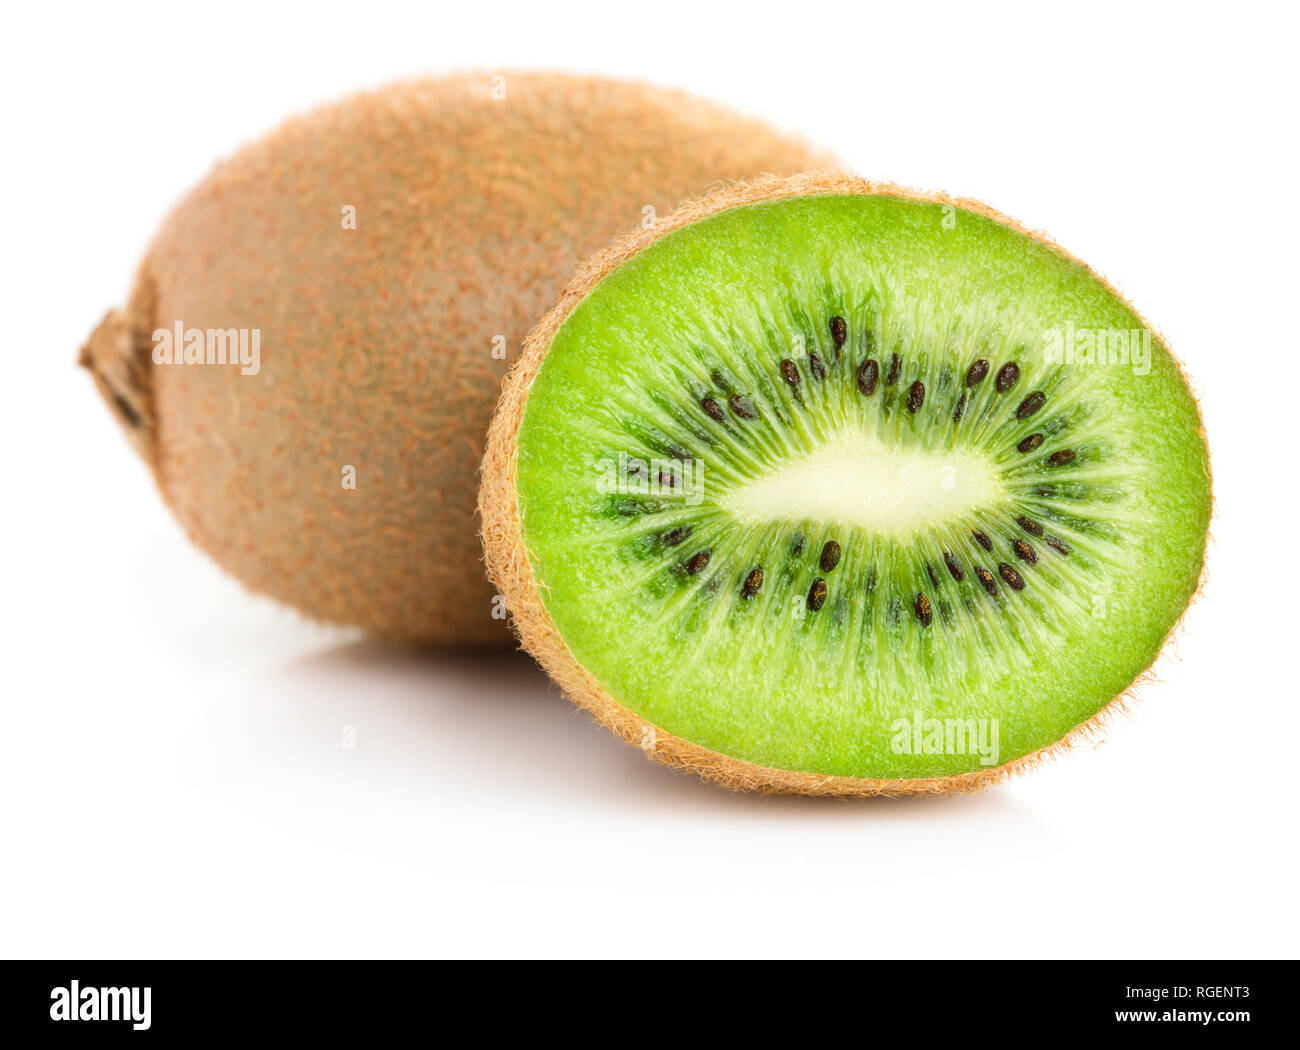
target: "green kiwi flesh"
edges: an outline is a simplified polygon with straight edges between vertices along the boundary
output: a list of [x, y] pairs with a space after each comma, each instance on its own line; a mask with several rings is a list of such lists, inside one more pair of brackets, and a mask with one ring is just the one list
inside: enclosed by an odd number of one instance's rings
[[566, 316], [533, 375], [517, 431], [517, 516], [530, 573], [563, 646], [612, 701], [667, 733], [738, 762], [789, 772], [902, 781], [977, 773], [1043, 750], [1098, 714], [1150, 666], [1199, 585], [1211, 500], [1208, 459], [1196, 403], [1176, 362], [1132, 308], [1089, 269], [1054, 247], [987, 213], [905, 195], [824, 192], [732, 207], [668, 232], [610, 269]]

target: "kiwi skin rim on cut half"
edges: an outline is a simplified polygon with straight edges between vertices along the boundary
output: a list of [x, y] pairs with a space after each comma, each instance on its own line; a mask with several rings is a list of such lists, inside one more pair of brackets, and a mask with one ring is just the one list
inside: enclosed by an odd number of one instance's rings
[[[609, 273], [669, 233], [730, 209], [788, 198], [830, 195], [881, 195], [950, 206], [976, 214], [1033, 239], [1087, 270], [1118, 302], [1133, 310], [1122, 296], [1088, 268], [1043, 236], [978, 202], [935, 193], [918, 193], [890, 184], [872, 182], [837, 174], [814, 173], [786, 178], [766, 178], [726, 188], [686, 206], [651, 228], [638, 230], [593, 258], [580, 270], [555, 306], [529, 335], [522, 358], [508, 376], [489, 433], [479, 501], [488, 574], [504, 598], [522, 646], [538, 660], [573, 702], [591, 712], [597, 720], [655, 761], [687, 770], [731, 789], [800, 795], [843, 796], [938, 794], [977, 790], [1091, 737], [1131, 697], [1133, 688], [1150, 674], [1149, 667], [1101, 709], [1054, 742], [996, 766], [948, 775], [889, 778], [833, 775], [772, 767], [730, 756], [667, 731], [619, 703], [575, 657], [544, 604], [525, 544], [518, 500], [518, 439], [533, 381], [560, 328], [573, 311]], [[1203, 536], [1199, 562], [1203, 579]], [[1173, 625], [1158, 652], [1177, 628]]]

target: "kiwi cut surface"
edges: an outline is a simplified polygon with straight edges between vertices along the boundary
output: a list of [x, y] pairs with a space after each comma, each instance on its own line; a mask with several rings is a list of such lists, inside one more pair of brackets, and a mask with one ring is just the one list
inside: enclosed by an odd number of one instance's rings
[[[509, 643], [503, 612], [483, 572], [474, 510], [484, 438], [506, 368], [519, 357], [526, 331], [551, 307], [578, 263], [619, 235], [721, 180], [832, 165], [828, 154], [727, 109], [679, 92], [600, 78], [511, 72], [405, 82], [298, 117], [222, 163], [172, 212], [148, 250], [127, 307], [111, 312], [81, 352], [108, 404], [154, 472], [159, 488], [192, 540], [250, 588], [288, 603], [312, 617], [396, 639], [440, 644]], [[202, 332], [255, 331], [260, 339], [260, 369], [253, 375], [227, 365], [154, 363], [153, 334], [179, 325]]]
[[1196, 403], [1174, 358], [1130, 306], [1082, 263], [983, 206], [835, 176], [803, 176], [736, 187], [698, 203], [594, 259], [535, 332], [507, 385], [490, 433], [480, 500], [489, 572], [506, 598], [522, 640], [575, 700], [652, 757], [740, 788], [819, 794], [938, 792], [978, 787], [1090, 727], [1150, 666], [1199, 585], [1211, 502], [1208, 457]]

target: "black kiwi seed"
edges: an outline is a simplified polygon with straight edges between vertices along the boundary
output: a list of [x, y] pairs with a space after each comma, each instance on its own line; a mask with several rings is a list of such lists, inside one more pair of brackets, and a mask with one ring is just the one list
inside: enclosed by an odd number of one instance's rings
[[661, 487], [670, 489], [675, 488], [676, 482], [675, 476], [671, 472], [660, 469], [658, 476], [658, 482]]
[[725, 421], [725, 414], [717, 400], [711, 397], [705, 397], [700, 402], [701, 406], [708, 416], [716, 421], [721, 422]]
[[915, 609], [916, 615], [923, 627], [930, 627], [932, 620], [932, 610], [930, 601], [925, 593], [918, 593], [915, 602]]
[[1035, 391], [1027, 396], [1018, 407], [1016, 414], [1018, 420], [1025, 420], [1041, 409], [1045, 403], [1046, 397], [1042, 391]]
[[979, 581], [983, 587], [990, 596], [996, 597], [998, 590], [996, 582], [992, 574], [982, 567], [976, 566], [974, 570]]
[[990, 367], [988, 361], [984, 359], [979, 359], [971, 365], [967, 373], [965, 381], [967, 387], [972, 388], [979, 384], [987, 375]]
[[708, 564], [711, 558], [711, 549], [707, 549], [697, 552], [687, 563], [686, 570], [690, 576], [698, 575]]
[[955, 406], [952, 418], [954, 423], [960, 422], [965, 410], [967, 402], [967, 398], [964, 392], [960, 397]]
[[757, 419], [757, 411], [753, 403], [749, 398], [739, 394], [732, 394], [729, 399], [730, 408], [738, 417], [748, 420]]
[[677, 546], [690, 536], [693, 526], [685, 525], [673, 529], [663, 535], [662, 541], [665, 545], [670, 547]]
[[791, 547], [790, 556], [793, 560], [800, 557], [804, 549], [805, 537], [801, 535], [796, 538]]
[[1016, 555], [1022, 560], [1029, 564], [1036, 564], [1037, 560], [1037, 555], [1033, 548], [1023, 540], [1016, 540], [1011, 544]]
[[1055, 536], [1048, 535], [1044, 537], [1047, 545], [1064, 555], [1070, 555], [1070, 549], [1066, 543]]
[[996, 377], [995, 386], [998, 393], [1006, 393], [1015, 385], [1020, 376], [1020, 367], [1014, 362], [1008, 362], [1002, 366]]
[[925, 565], [925, 569], [928, 577], [933, 587], [937, 589], [939, 586], [939, 581], [932, 566], [927, 562]]
[[741, 597], [744, 599], [749, 599], [756, 595], [763, 583], [763, 572], [760, 566], [756, 566], [746, 577], [741, 590]]
[[1041, 446], [1044, 440], [1044, 435], [1041, 433], [1034, 433], [1021, 440], [1017, 446], [1017, 451], [1023, 454], [1030, 452]]
[[1058, 451], [1049, 456], [1047, 461], [1050, 466], [1056, 467], [1068, 465], [1074, 461], [1076, 457], [1075, 450], [1066, 448]]
[[1039, 536], [1043, 536], [1043, 529], [1041, 525], [1034, 521], [1023, 516], [1016, 517], [1017, 524], [1025, 531], [1032, 535]]
[[815, 353], [809, 353], [809, 366], [810, 372], [813, 378], [818, 381], [824, 380], [825, 374], [825, 367], [819, 356]]
[[867, 359], [860, 367], [857, 373], [857, 384], [861, 393], [866, 396], [872, 395], [876, 388], [879, 376], [879, 366], [875, 359]]
[[972, 535], [979, 545], [986, 551], [991, 552], [993, 548], [991, 539], [981, 530], [973, 530]]
[[998, 564], [998, 571], [1003, 580], [1013, 589], [1017, 591], [1023, 590], [1025, 585], [1025, 581], [1015, 568], [1004, 562]]
[[956, 582], [961, 582], [964, 577], [964, 573], [959, 563], [953, 554], [949, 552], [945, 552], [943, 556], [945, 564], [953, 578]]
[[921, 381], [917, 380], [911, 386], [908, 391], [907, 404], [908, 411], [914, 415], [921, 407], [924, 401], [925, 395], [925, 388]]
[[729, 394], [734, 392], [734, 386], [732, 383], [720, 369], [715, 368], [711, 372], [711, 378], [715, 386], [716, 386]]
[[791, 388], [797, 392], [800, 381], [800, 376], [797, 368], [792, 360], [788, 359], [782, 359], [779, 364], [779, 368], [782, 378]]
[[823, 546], [819, 560], [819, 565], [823, 572], [828, 574], [834, 570], [841, 560], [841, 546], [834, 540], [828, 540]]
[[886, 381], [886, 386], [892, 386], [897, 382], [901, 368], [901, 357], [896, 353], [891, 356]]
[[847, 338], [847, 325], [845, 319], [840, 316], [833, 316], [830, 320], [830, 330], [833, 341], [836, 348], [842, 347]]
[[807, 599], [807, 606], [810, 611], [817, 611], [821, 609], [825, 602], [827, 594], [827, 586], [824, 578], [816, 578], [809, 591]]

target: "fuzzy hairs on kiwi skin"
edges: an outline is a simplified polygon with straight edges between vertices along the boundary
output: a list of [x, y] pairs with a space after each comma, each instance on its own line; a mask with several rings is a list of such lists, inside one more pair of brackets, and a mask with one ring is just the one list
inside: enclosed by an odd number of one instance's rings
[[[251, 590], [276, 598], [315, 620], [356, 627], [391, 640], [429, 644], [507, 644], [510, 639], [482, 570], [474, 504], [484, 437], [507, 364], [493, 357], [494, 341], [515, 357], [529, 328], [550, 307], [579, 262], [656, 209], [661, 213], [717, 183], [767, 172], [788, 173], [837, 163], [829, 154], [723, 107], [674, 90], [591, 77], [506, 71], [502, 99], [486, 72], [401, 83], [299, 116], [222, 163], [170, 213], [145, 256], [127, 305], [106, 315], [79, 357], [191, 540]], [[261, 373], [242, 377], [237, 367], [154, 364], [152, 334], [177, 322], [196, 329], [260, 329]], [[342, 490], [340, 470], [356, 468], [356, 489]], [[356, 229], [341, 228], [341, 208], [356, 208]]]
[[[763, 765], [735, 757], [676, 735], [621, 704], [574, 654], [548, 610], [525, 539], [519, 498], [518, 439], [535, 378], [558, 332], [584, 299], [611, 273], [665, 236], [727, 210], [794, 197], [842, 194], [884, 195], [951, 206], [979, 215], [1028, 237], [1084, 269], [1131, 311], [1132, 307], [1096, 274], [1045, 237], [981, 203], [937, 193], [923, 193], [832, 173], [810, 173], [787, 178], [762, 178], [723, 189], [690, 203], [653, 228], [633, 232], [594, 257], [579, 271], [558, 302], [529, 335], [523, 356], [508, 376], [490, 428], [478, 501], [488, 575], [505, 599], [520, 646], [533, 655], [573, 702], [653, 761], [690, 772], [729, 789], [768, 793], [842, 797], [933, 795], [980, 790], [1093, 738], [1131, 701], [1134, 689], [1151, 675], [1151, 665], [1094, 714], [1054, 742], [996, 766], [953, 775], [906, 778], [828, 775]], [[1201, 556], [1193, 602], [1204, 580], [1203, 536]], [[1158, 648], [1162, 652], [1179, 627], [1181, 615]]]

